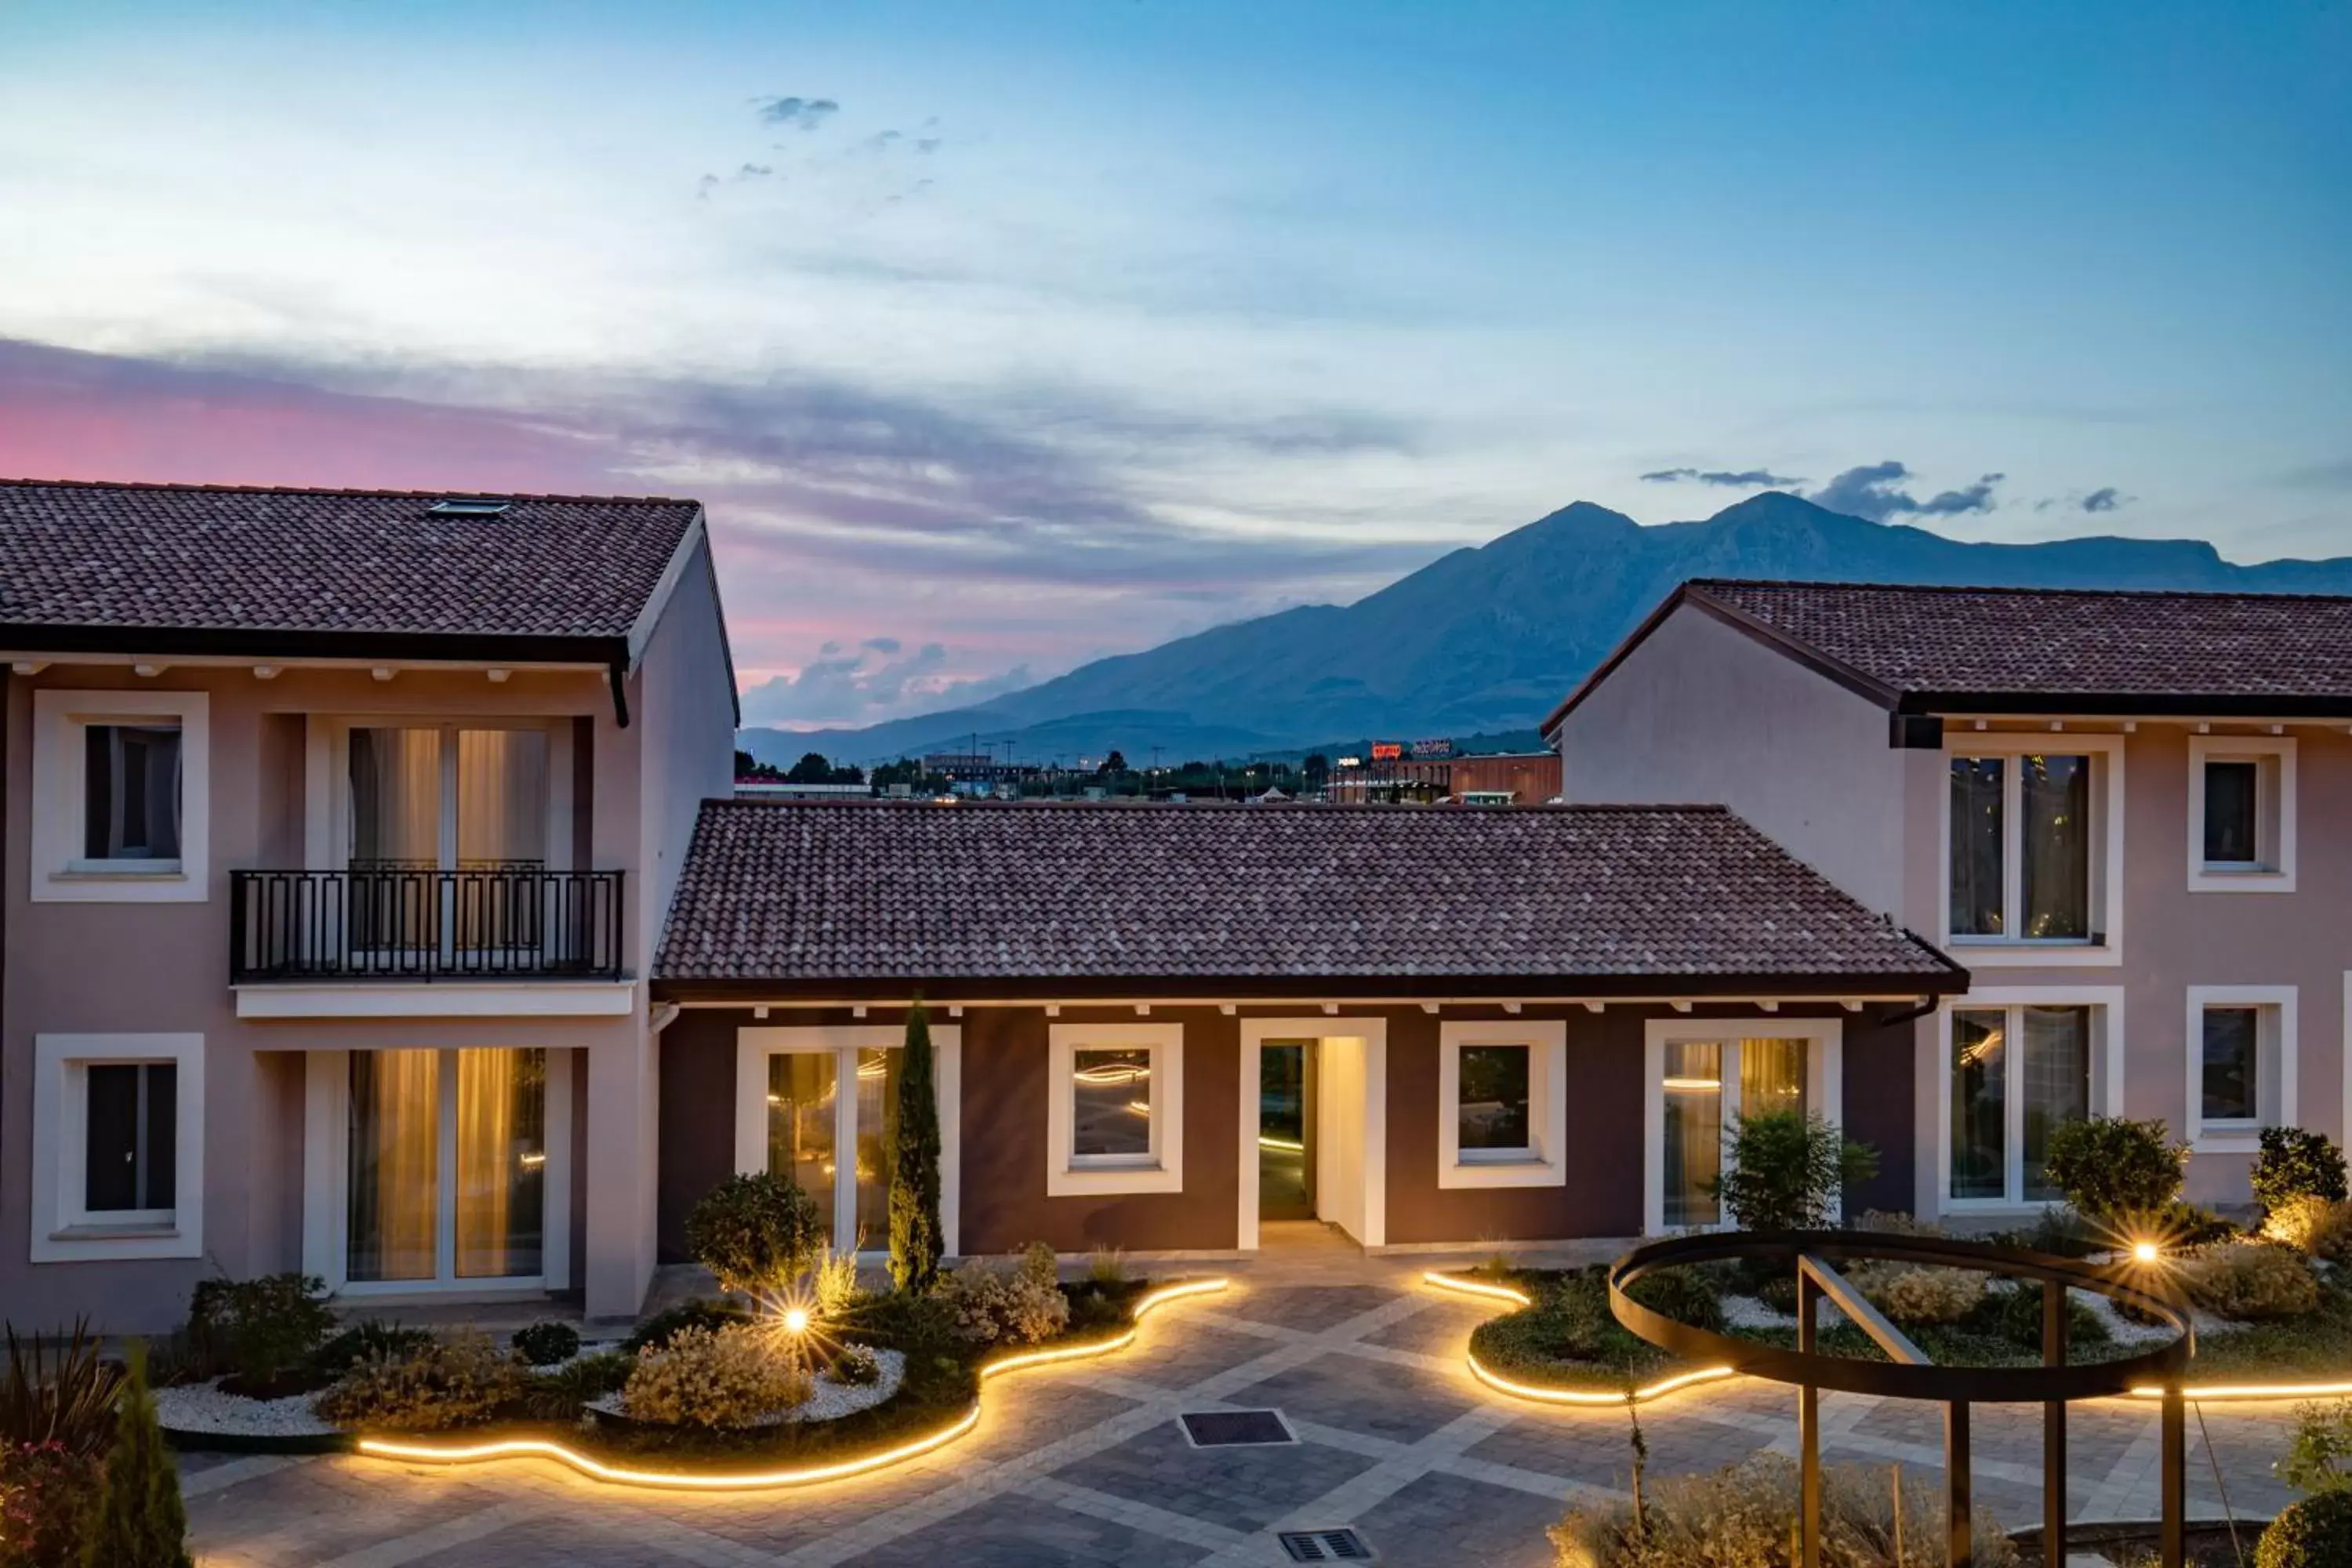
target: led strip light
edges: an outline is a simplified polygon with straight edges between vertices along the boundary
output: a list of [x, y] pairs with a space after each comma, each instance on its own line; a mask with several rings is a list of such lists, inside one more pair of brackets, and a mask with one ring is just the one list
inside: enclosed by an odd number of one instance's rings
[[[1472, 1374], [1481, 1383], [1499, 1392], [1528, 1400], [1556, 1405], [1617, 1407], [1647, 1403], [1693, 1384], [1720, 1380], [1738, 1375], [1730, 1367], [1708, 1367], [1677, 1374], [1653, 1384], [1622, 1392], [1577, 1390], [1519, 1383], [1490, 1370], [1465, 1348], [1465, 1360]], [[1534, 1305], [1532, 1297], [1516, 1287], [1426, 1269], [1422, 1276], [1423, 1282], [1438, 1289], [1525, 1308]]]
[[[887, 1450], [832, 1463], [760, 1472], [710, 1473], [642, 1469], [610, 1464], [553, 1440], [535, 1438], [501, 1439], [469, 1445], [435, 1445], [366, 1436], [358, 1438], [354, 1451], [367, 1457], [422, 1464], [463, 1465], [512, 1458], [550, 1458], [592, 1479], [612, 1484], [669, 1489], [711, 1491], [783, 1489], [852, 1478], [901, 1463], [941, 1447], [971, 1431], [981, 1420], [982, 1405], [977, 1399], [959, 1418], [928, 1434]], [[978, 1371], [982, 1381], [1030, 1367], [1105, 1355], [1134, 1343], [1138, 1331], [1132, 1328], [1108, 1339], [1017, 1354], [983, 1364]], [[1139, 1298], [1131, 1314], [1137, 1321], [1172, 1300], [1224, 1291], [1231, 1281], [1218, 1278], [1176, 1282]]]

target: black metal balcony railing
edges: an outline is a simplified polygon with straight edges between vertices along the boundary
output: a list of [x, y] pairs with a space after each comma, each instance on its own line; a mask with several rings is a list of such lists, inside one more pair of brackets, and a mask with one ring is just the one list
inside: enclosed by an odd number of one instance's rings
[[622, 871], [552, 871], [525, 863], [446, 870], [385, 862], [331, 871], [239, 870], [231, 872], [231, 982], [311, 979], [619, 978], [622, 965]]

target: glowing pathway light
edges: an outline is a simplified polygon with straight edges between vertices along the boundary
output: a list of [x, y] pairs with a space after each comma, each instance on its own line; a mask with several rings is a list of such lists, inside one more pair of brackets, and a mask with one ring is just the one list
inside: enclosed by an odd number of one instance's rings
[[[982, 1417], [982, 1405], [977, 1399], [961, 1416], [931, 1432], [889, 1448], [830, 1463], [750, 1472], [702, 1472], [649, 1469], [609, 1463], [553, 1440], [538, 1438], [500, 1439], [473, 1444], [442, 1445], [362, 1436], [354, 1450], [365, 1457], [429, 1465], [456, 1466], [518, 1458], [551, 1459], [591, 1479], [611, 1484], [671, 1490], [730, 1491], [785, 1489], [853, 1478], [897, 1465], [938, 1449], [972, 1431]], [[1014, 1354], [981, 1366], [978, 1375], [984, 1382], [1017, 1370], [1107, 1354], [1134, 1343], [1138, 1331], [1130, 1328], [1108, 1339]], [[1224, 1291], [1231, 1284], [1224, 1277], [1179, 1281], [1147, 1293], [1136, 1301], [1132, 1315], [1138, 1322], [1169, 1302]], [[807, 1331], [810, 1317], [805, 1308], [793, 1307], [781, 1315], [784, 1329], [795, 1334]]]
[[[1625, 1391], [1575, 1390], [1520, 1383], [1490, 1369], [1465, 1349], [1465, 1360], [1473, 1376], [1485, 1385], [1517, 1398], [1555, 1405], [1616, 1407], [1649, 1402], [1694, 1384], [1719, 1380], [1738, 1375], [1729, 1366], [1703, 1368], [1664, 1378], [1655, 1384]], [[1534, 1305], [1532, 1296], [1512, 1285], [1426, 1269], [1422, 1277], [1424, 1283], [1442, 1290], [1524, 1308]]]

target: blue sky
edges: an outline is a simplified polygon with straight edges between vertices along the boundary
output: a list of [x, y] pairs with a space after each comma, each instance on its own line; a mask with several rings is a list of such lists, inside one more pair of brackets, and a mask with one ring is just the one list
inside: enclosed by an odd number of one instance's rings
[[1655, 521], [1706, 515], [1771, 481], [1969, 539], [2033, 539], [2091, 531], [2210, 538], [2236, 559], [2352, 552], [2352, 12], [2339, 5], [1402, 5], [1101, 0], [1080, 5], [47, 5], [0, 9], [0, 468], [38, 475], [683, 492], [709, 501], [753, 717], [793, 723], [866, 722], [1289, 603], [1345, 598], [1580, 497]]

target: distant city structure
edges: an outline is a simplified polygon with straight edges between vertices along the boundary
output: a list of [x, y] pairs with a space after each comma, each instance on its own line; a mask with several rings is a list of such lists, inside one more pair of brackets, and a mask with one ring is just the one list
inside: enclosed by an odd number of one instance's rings
[[1448, 801], [1476, 805], [1540, 805], [1557, 796], [1560, 788], [1560, 759], [1555, 752], [1465, 756], [1451, 740], [1375, 742], [1364, 755], [1344, 754], [1337, 758], [1324, 797], [1334, 804], [1436, 804]]

